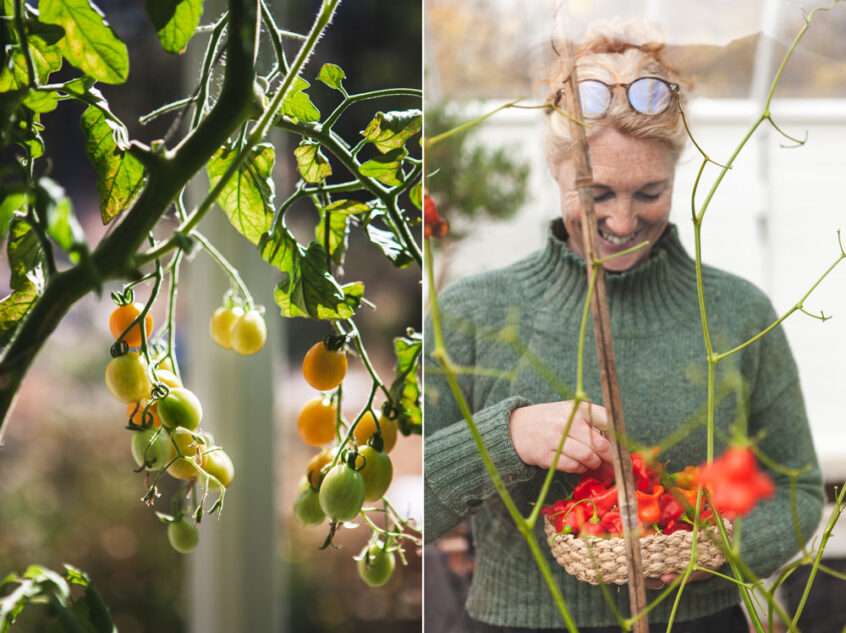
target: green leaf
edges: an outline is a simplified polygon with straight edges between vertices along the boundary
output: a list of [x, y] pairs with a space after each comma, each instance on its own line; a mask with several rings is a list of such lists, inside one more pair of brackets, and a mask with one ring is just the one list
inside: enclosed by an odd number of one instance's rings
[[408, 139], [421, 131], [422, 125], [422, 112], [416, 109], [402, 111], [378, 112], [361, 134], [383, 154], [403, 147]]
[[7, 195], [0, 200], [0, 241], [4, 238], [9, 228], [9, 225], [16, 211], [25, 211], [28, 203], [28, 195], [23, 192], [15, 192]]
[[203, 12], [203, 0], [146, 0], [145, 4], [147, 12], [158, 34], [159, 39], [164, 50], [169, 53], [180, 54], [185, 51], [200, 22]]
[[389, 390], [391, 397], [397, 408], [397, 420], [400, 430], [405, 434], [420, 433], [422, 429], [421, 392], [418, 375], [420, 358], [422, 347], [422, 337], [419, 333], [411, 331], [406, 337], [398, 337], [394, 339], [394, 349], [396, 357], [396, 377]]
[[349, 215], [358, 215], [370, 212], [373, 208], [369, 204], [355, 200], [349, 199], [342, 199], [334, 202], [327, 206], [326, 209], [334, 213]]
[[319, 144], [311, 141], [303, 141], [294, 151], [298, 169], [301, 176], [304, 181], [310, 184], [316, 184], [320, 183], [332, 174], [332, 168], [328, 161], [320, 149]]
[[335, 264], [339, 265], [343, 263], [343, 259], [348, 246], [349, 226], [350, 216], [344, 214], [339, 212], [332, 212], [328, 207], [324, 210], [319, 212], [319, 220], [315, 228], [315, 241], [320, 244], [326, 247], [326, 216], [329, 212], [329, 229], [328, 240], [329, 252]]
[[105, 116], [101, 109], [89, 105], [83, 113], [82, 120], [83, 131], [86, 137], [86, 154], [93, 165], [97, 176], [97, 187], [100, 199], [101, 216], [104, 224], [108, 223], [130, 205], [142, 189], [144, 178], [144, 167], [135, 157], [121, 150], [119, 143], [125, 143], [121, 136], [125, 131]]
[[422, 195], [422, 181], [418, 181], [409, 191], [409, 198], [412, 203], [418, 210], [422, 211], [423, 206]]
[[69, 253], [71, 261], [75, 263], [79, 261], [79, 252], [85, 248], [84, 233], [75, 216], [71, 201], [65, 194], [64, 189], [54, 181], [46, 177], [40, 179], [36, 192], [36, 207], [39, 212], [39, 217], [46, 218], [47, 222], [47, 233], [64, 251]]
[[58, 43], [58, 47], [68, 62], [88, 75], [104, 83], [117, 84], [125, 82], [129, 73], [129, 60], [126, 46], [112, 31], [101, 12], [87, 0], [39, 0], [40, 21], [58, 25], [64, 29], [65, 35]]
[[64, 563], [65, 572], [65, 576], [69, 583], [80, 586], [87, 587], [90, 585], [90, 578], [85, 572], [70, 564]]
[[327, 269], [327, 254], [321, 245], [313, 241], [306, 250], [302, 247], [286, 227], [281, 226], [273, 238], [260, 246], [263, 259], [283, 272], [283, 277], [274, 291], [274, 297], [283, 317], [302, 317], [329, 320], [350, 318], [354, 313], [355, 297], [356, 289], [351, 289], [352, 297], [348, 298], [344, 291]]
[[324, 63], [319, 72], [317, 79], [329, 87], [344, 93], [346, 92], [343, 86], [343, 81], [346, 77], [344, 70], [338, 65], [330, 63]]
[[403, 268], [409, 265], [414, 259], [413, 257], [404, 246], [391, 231], [381, 229], [370, 223], [366, 228], [369, 239], [380, 248], [387, 258], [398, 268]]
[[[275, 158], [275, 151], [271, 144], [259, 144], [252, 148], [248, 155], [224, 186], [217, 198], [217, 203], [228, 217], [231, 224], [239, 233], [254, 244], [258, 244], [261, 236], [270, 229], [274, 211], [274, 198], [275, 192], [272, 174]], [[207, 170], [211, 188], [214, 188], [237, 156], [239, 151], [235, 148], [228, 150], [220, 148], [208, 163]]]
[[362, 164], [359, 168], [359, 173], [364, 176], [373, 178], [389, 186], [397, 186], [401, 184], [401, 180], [398, 178], [397, 173], [401, 166], [403, 160], [407, 155], [405, 148], [399, 148], [391, 151], [385, 154], [378, 155]]
[[353, 311], [357, 311], [364, 296], [365, 290], [365, 286], [363, 282], [353, 282], [342, 285], [342, 289], [345, 297], [345, 302]]
[[10, 289], [15, 290], [23, 289], [30, 282], [36, 283], [43, 282], [45, 255], [37, 235], [28, 222], [21, 216], [15, 216], [10, 223], [7, 251], [10, 271]]
[[20, 288], [13, 291], [0, 301], [0, 349], [5, 348], [12, 338], [20, 323], [29, 312], [43, 291], [43, 284], [35, 281], [26, 280]]
[[[62, 62], [62, 55], [55, 43], [57, 30], [60, 37], [63, 32], [59, 27], [30, 22], [27, 27], [29, 48], [36, 76], [40, 84], [48, 83], [51, 73], [61, 70]], [[29, 87], [29, 78], [25, 56], [20, 46], [11, 47], [11, 53], [0, 74], [0, 93], [18, 90]], [[35, 112], [49, 112], [56, 108], [58, 101], [57, 95], [52, 91], [29, 90], [23, 101], [24, 105]]]
[[309, 123], [320, 121], [321, 115], [319, 110], [310, 99], [309, 95], [303, 91], [311, 85], [308, 81], [300, 77], [296, 77], [293, 84], [290, 88], [281, 106], [281, 114], [282, 114], [298, 122]]

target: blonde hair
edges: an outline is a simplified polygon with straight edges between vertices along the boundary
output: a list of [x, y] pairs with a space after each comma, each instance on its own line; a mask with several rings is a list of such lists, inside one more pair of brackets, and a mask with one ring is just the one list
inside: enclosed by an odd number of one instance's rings
[[[659, 77], [673, 83], [688, 84], [662, 57], [664, 47], [660, 34], [646, 23], [634, 20], [616, 20], [596, 23], [589, 28], [581, 42], [575, 46], [576, 66], [578, 79], [598, 79], [608, 83], [627, 83], [646, 75]], [[609, 110], [602, 118], [585, 120], [588, 137], [609, 126], [633, 137], [655, 139], [666, 142], [677, 159], [683, 148], [687, 138], [683, 120], [675, 103], [660, 115], [645, 115], [634, 111], [620, 92], [616, 91]], [[553, 166], [568, 158], [572, 149], [569, 119], [551, 107], [547, 112], [545, 131], [545, 149], [548, 163]], [[552, 45], [557, 54], [547, 74], [550, 93], [546, 103], [566, 107], [561, 102], [561, 90], [570, 73], [570, 61], [563, 57], [564, 48], [560, 43]], [[681, 89], [677, 95], [682, 107], [686, 102]]]

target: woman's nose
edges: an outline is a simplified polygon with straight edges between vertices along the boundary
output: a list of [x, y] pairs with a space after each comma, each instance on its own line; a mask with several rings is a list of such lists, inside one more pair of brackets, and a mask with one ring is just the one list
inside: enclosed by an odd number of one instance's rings
[[637, 220], [632, 207], [632, 201], [630, 197], [618, 195], [609, 214], [606, 216], [604, 224], [608, 230], [620, 236], [625, 236], [635, 231], [637, 224]]

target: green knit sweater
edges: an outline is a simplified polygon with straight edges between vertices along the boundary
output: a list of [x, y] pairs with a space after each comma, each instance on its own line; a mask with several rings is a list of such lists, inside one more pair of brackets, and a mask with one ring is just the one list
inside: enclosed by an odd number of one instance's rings
[[[576, 377], [578, 327], [586, 288], [584, 261], [566, 246], [563, 223], [553, 221], [545, 248], [509, 267], [459, 280], [439, 295], [447, 349], [455, 364], [481, 371], [462, 371], [460, 383], [489, 452], [521, 511], [528, 514], [546, 472], [523, 463], [513, 448], [509, 431], [509, 414], [520, 406], [571, 399]], [[673, 472], [706, 459], [704, 347], [700, 327], [693, 261], [679, 242], [676, 227], [669, 227], [646, 261], [632, 270], [606, 276], [613, 335], [627, 431], [634, 440], [651, 446], [683, 428], [682, 438], [661, 456]], [[426, 331], [425, 438], [425, 537], [432, 541], [469, 517], [475, 545], [475, 570], [466, 607], [472, 618], [494, 625], [536, 628], [561, 628], [563, 624], [525, 543], [516, 530], [487, 475], [470, 434], [444, 379], [430, 355], [433, 339], [430, 321]], [[724, 450], [732, 425], [745, 424], [763, 452], [779, 464], [807, 468], [799, 481], [797, 500], [802, 533], [807, 540], [820, 520], [823, 500], [821, 478], [806, 415], [795, 362], [780, 326], [760, 341], [720, 364], [717, 371], [716, 454]], [[776, 316], [769, 299], [754, 285], [729, 273], [705, 266], [704, 283], [714, 346], [721, 352], [769, 325]], [[771, 471], [777, 495], [757, 506], [742, 523], [742, 555], [756, 575], [767, 576], [799, 550], [791, 522], [788, 480]], [[598, 587], [578, 581], [559, 568], [547, 550], [541, 520], [535, 530], [578, 626], [607, 626], [615, 623]], [[694, 619], [726, 608], [740, 600], [735, 585], [715, 577], [686, 587], [676, 620]], [[593, 401], [602, 402], [592, 332], [589, 326], [585, 363], [585, 388]], [[557, 472], [547, 503], [564, 495], [576, 476]], [[611, 586], [609, 591], [624, 614], [629, 614], [627, 588]], [[664, 601], [650, 616], [652, 622], [666, 622], [672, 599]], [[519, 337], [519, 345], [500, 335], [507, 328]], [[561, 394], [562, 383], [571, 390]]]

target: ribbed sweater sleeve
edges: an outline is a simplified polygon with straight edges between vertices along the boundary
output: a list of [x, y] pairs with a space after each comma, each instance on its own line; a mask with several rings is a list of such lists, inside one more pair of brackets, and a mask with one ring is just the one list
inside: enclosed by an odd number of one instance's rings
[[[791, 501], [791, 480], [782, 472], [764, 467], [776, 485], [776, 493], [771, 499], [761, 502], [744, 521], [741, 543], [741, 555], [752, 571], [760, 577], [768, 576], [791, 558], [812, 535], [821, 518], [824, 498], [821, 473], [814, 448], [795, 361], [783, 330], [780, 326], [758, 342], [758, 371], [750, 403], [749, 436], [764, 435], [757, 448], [771, 461], [781, 466], [802, 471], [795, 481], [795, 507]], [[768, 320], [761, 329], [777, 317], [770, 304], [767, 311]]]
[[[424, 429], [425, 449], [425, 539], [432, 542], [468, 516], [496, 492], [470, 431], [438, 363], [431, 357], [434, 344], [433, 326], [430, 318], [426, 323], [424, 335], [426, 383], [425, 387], [426, 415]], [[511, 411], [531, 403], [518, 395], [508, 397], [473, 411], [473, 376], [460, 376], [459, 386], [471, 410], [482, 441], [507, 487], [530, 479], [535, 472], [516, 455], [510, 436], [509, 423]], [[471, 368], [476, 364], [475, 345], [475, 328], [471, 319], [463, 317], [469, 312], [461, 306], [461, 291], [444, 292], [439, 299], [442, 315], [453, 325], [444, 332], [446, 350], [452, 362], [460, 367]]]

